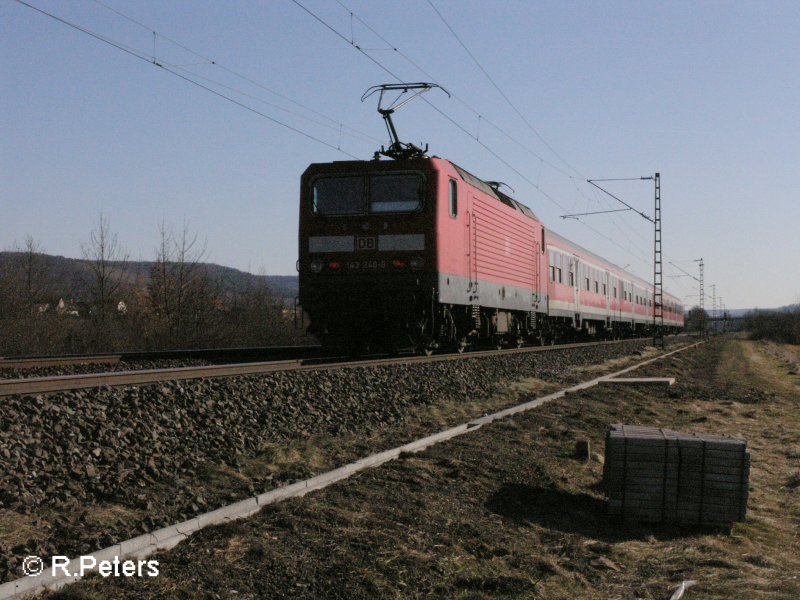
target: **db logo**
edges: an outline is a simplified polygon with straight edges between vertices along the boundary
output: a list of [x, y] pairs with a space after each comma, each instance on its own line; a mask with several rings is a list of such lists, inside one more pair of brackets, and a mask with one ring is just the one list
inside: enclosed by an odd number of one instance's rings
[[377, 241], [376, 237], [373, 236], [369, 237], [356, 237], [356, 249], [360, 251], [365, 250], [371, 251], [377, 249]]

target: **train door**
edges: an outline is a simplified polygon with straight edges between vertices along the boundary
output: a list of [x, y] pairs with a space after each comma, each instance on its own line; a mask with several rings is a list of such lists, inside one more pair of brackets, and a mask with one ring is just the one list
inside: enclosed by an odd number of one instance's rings
[[477, 250], [477, 220], [474, 208], [474, 199], [471, 192], [466, 194], [465, 234], [465, 241], [466, 257], [468, 277], [468, 292], [469, 298], [472, 304], [478, 304]]
[[531, 301], [532, 309], [534, 312], [538, 311], [541, 299], [540, 280], [540, 261], [541, 247], [534, 228], [534, 232], [532, 248], [532, 265], [533, 269], [532, 274], [532, 294]]
[[[541, 313], [549, 313], [549, 290], [546, 286], [549, 279], [547, 275], [548, 260], [545, 228], [541, 225], [539, 231], [541, 242], [535, 236], [534, 245], [535, 284], [534, 305], [534, 311]], [[542, 273], [546, 274], [542, 279]]]
[[579, 276], [578, 271], [578, 266], [579, 262], [577, 257], [570, 257], [570, 272], [568, 276], [570, 284], [573, 288], [572, 292], [575, 309], [575, 312], [578, 312], [580, 307], [579, 289], [578, 280]]

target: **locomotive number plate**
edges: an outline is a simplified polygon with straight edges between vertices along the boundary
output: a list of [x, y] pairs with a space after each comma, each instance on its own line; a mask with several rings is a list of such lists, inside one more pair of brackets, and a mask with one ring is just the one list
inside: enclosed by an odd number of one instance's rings
[[353, 270], [378, 270], [386, 268], [386, 260], [365, 260], [363, 261], [349, 261], [347, 264], [348, 269]]
[[374, 236], [364, 236], [360, 237], [356, 237], [356, 250], [361, 251], [373, 251], [377, 249], [377, 238]]

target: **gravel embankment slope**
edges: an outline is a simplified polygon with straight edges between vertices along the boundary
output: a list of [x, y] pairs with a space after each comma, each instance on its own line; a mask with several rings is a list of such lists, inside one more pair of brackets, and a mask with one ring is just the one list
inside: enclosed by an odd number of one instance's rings
[[[424, 408], [489, 398], [509, 382], [532, 377], [555, 383], [576, 380], [576, 368], [640, 352], [646, 341], [627, 344], [422, 364], [275, 374], [82, 391], [3, 399], [0, 429], [0, 556], [0, 581], [13, 578], [24, 555], [78, 554], [88, 552], [317, 472], [409, 439], [393, 440], [391, 434]], [[325, 437], [328, 447], [326, 456], [288, 461], [286, 467], [257, 468], [265, 450], [304, 441], [316, 436]]]

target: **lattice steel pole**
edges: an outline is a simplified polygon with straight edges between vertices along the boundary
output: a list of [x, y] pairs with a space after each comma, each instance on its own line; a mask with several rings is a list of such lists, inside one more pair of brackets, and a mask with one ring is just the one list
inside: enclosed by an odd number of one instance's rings
[[700, 300], [700, 311], [701, 333], [705, 338], [706, 327], [706, 323], [704, 305], [705, 296], [704, 291], [704, 265], [703, 258], [694, 260], [699, 263], [699, 268]]
[[664, 348], [663, 295], [663, 273], [662, 250], [661, 209], [661, 196], [660, 173], [655, 173], [654, 180], [655, 184], [654, 213], [654, 261], [653, 306], [653, 345]]
[[716, 290], [716, 284], [711, 284], [710, 286], [712, 290], [712, 297], [711, 320], [711, 328], [713, 333], [716, 333], [717, 324], [716, 323], [717, 313]]

